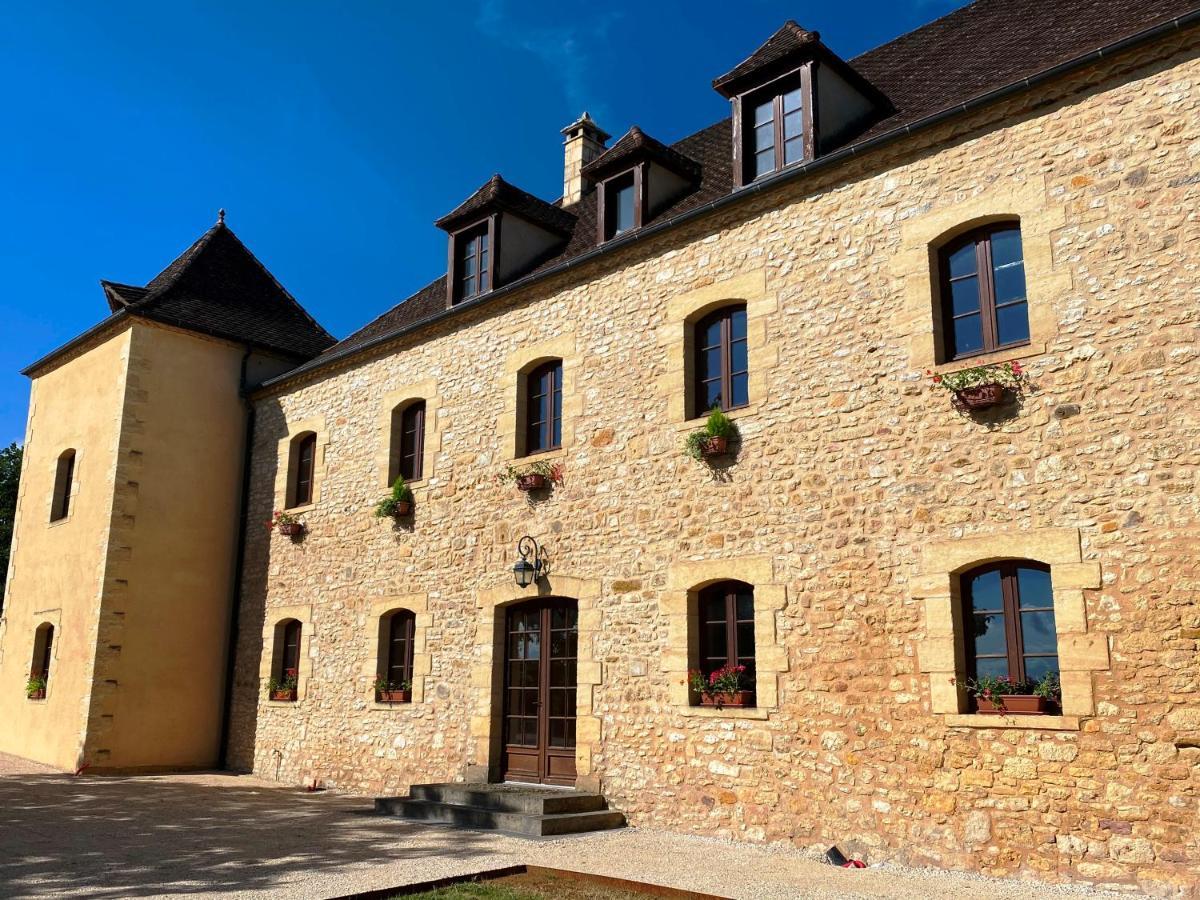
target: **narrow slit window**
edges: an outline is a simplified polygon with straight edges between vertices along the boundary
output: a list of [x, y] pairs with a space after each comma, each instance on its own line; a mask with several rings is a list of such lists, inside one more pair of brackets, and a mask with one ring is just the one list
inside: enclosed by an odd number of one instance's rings
[[63, 520], [69, 516], [71, 507], [76, 454], [75, 449], [68, 449], [61, 454], [57, 460], [50, 520], [51, 522]]

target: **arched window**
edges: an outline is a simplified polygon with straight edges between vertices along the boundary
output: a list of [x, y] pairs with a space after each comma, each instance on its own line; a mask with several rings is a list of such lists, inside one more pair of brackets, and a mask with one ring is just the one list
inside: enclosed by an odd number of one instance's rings
[[[273, 652], [270, 687], [272, 700], [295, 700], [298, 686], [301, 654], [302, 623], [295, 619], [285, 619], [276, 624], [274, 632], [275, 644]], [[291, 695], [280, 697], [280, 692]]]
[[31, 699], [39, 699], [44, 698], [50, 676], [54, 635], [54, 626], [48, 623], [44, 623], [36, 628], [33, 655], [30, 668], [29, 689], [29, 695]]
[[289, 485], [287, 506], [291, 508], [310, 504], [313, 500], [313, 495], [317, 438], [315, 432], [305, 432], [295, 438], [291, 445], [291, 458], [289, 462]]
[[694, 368], [694, 403], [693, 416], [702, 416], [715, 406], [727, 411], [749, 404], [748, 388], [749, 384], [746, 306], [742, 305], [723, 307], [699, 320], [694, 327], [693, 339], [695, 351]]
[[399, 407], [392, 412], [391, 429], [391, 448], [388, 484], [393, 484], [397, 477], [402, 477], [408, 482], [421, 480], [424, 476], [423, 467], [426, 405], [425, 401], [418, 400]]
[[543, 452], [561, 447], [562, 437], [562, 360], [552, 360], [538, 366], [527, 375], [525, 381], [525, 444], [524, 451], [526, 455]]
[[73, 482], [76, 453], [75, 449], [68, 449], [62, 452], [57, 461], [55, 478], [53, 490], [50, 522], [66, 519], [70, 512], [72, 484]]
[[725, 666], [746, 666], [742, 677], [745, 690], [754, 691], [756, 678], [753, 586], [739, 581], [725, 581], [708, 586], [700, 591], [697, 599], [698, 625], [699, 669], [705, 677]]
[[380, 618], [379, 680], [387, 683], [389, 690], [410, 690], [413, 674], [413, 661], [415, 617], [410, 610], [400, 609], [391, 612]]
[[1025, 560], [1011, 560], [979, 567], [961, 576], [967, 677], [1006, 676], [1017, 682], [1037, 682], [1050, 673], [1058, 674], [1057, 638], [1050, 570], [1048, 566]]
[[1029, 343], [1030, 333], [1020, 224], [1013, 222], [1003, 222], [970, 231], [940, 248], [939, 259], [942, 305], [942, 357], [952, 360]]

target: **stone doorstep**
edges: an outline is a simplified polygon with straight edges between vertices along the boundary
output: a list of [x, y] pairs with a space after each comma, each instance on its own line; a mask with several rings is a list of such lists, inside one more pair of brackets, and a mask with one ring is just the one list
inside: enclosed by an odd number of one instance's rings
[[521, 837], [545, 837], [624, 827], [625, 821], [622, 813], [608, 809], [606, 800], [600, 795], [566, 789], [555, 790], [533, 786], [527, 788], [514, 785], [427, 784], [412, 786], [409, 797], [375, 799], [376, 812], [410, 820], [477, 830], [498, 831]]

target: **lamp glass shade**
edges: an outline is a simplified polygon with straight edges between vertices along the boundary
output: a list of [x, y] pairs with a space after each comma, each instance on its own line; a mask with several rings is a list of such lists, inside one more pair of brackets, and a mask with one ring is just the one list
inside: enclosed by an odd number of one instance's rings
[[513, 567], [513, 571], [516, 582], [518, 586], [523, 588], [527, 587], [534, 582], [536, 574], [536, 567], [522, 557]]

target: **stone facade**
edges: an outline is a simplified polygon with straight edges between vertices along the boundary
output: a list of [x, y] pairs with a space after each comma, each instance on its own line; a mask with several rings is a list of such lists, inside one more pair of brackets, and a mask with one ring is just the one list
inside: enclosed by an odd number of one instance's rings
[[[409, 784], [494, 774], [496, 710], [495, 620], [505, 604], [536, 593], [511, 587], [516, 538], [532, 534], [547, 548], [551, 572], [539, 591], [580, 600], [578, 768], [582, 785], [598, 786], [631, 822], [752, 841], [841, 846], [880, 859], [1187, 892], [1200, 876], [1200, 705], [1198, 701], [1200, 420], [1194, 396], [1200, 381], [1200, 70], [1195, 35], [1183, 34], [925, 134], [719, 212], [256, 397], [250, 512], [256, 525], [282, 505], [289, 436], [317, 429], [319, 490], [301, 542], [253, 527], [246, 550], [230, 755], [235, 765], [292, 783], [310, 779], [363, 794], [403, 792]], [[925, 373], [934, 368], [931, 248], [956, 231], [996, 216], [1020, 216], [1026, 251], [1033, 344], [1018, 354], [1036, 385], [1015, 412], [959, 415]], [[953, 576], [975, 563], [1004, 556], [1040, 559], [1051, 565], [1065, 687], [1063, 715], [1032, 725], [963, 714]], [[743, 440], [734, 462], [711, 469], [684, 456], [686, 323], [722, 301], [747, 303], [751, 346], [751, 406], [735, 414]], [[755, 584], [760, 707], [698, 714], [679, 683], [688, 665], [689, 600], [699, 586], [729, 576]], [[548, 355], [564, 358], [564, 482], [537, 502], [492, 479], [516, 453], [516, 374]], [[370, 514], [385, 491], [389, 406], [418, 391], [427, 399], [431, 448], [411, 521], [395, 526]], [[380, 616], [395, 604], [418, 613], [418, 702], [387, 708], [371, 698]], [[275, 622], [301, 616], [305, 629], [299, 703], [269, 704], [263, 691]]]

